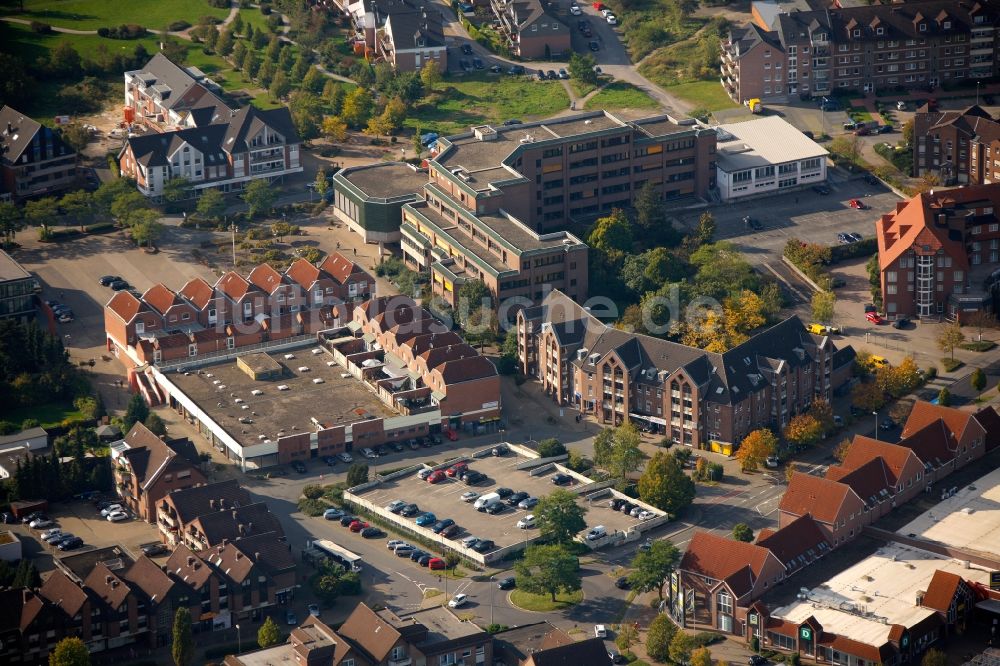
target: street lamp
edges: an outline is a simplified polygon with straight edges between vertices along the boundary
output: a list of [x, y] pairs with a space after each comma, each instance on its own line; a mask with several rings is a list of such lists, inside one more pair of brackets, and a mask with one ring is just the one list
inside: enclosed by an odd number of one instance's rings
[[237, 654], [238, 654], [242, 651], [241, 648], [241, 628], [239, 624], [234, 624], [238, 634], [238, 649]]
[[490, 599], [490, 607], [491, 617], [490, 624], [493, 625], [494, 623], [494, 595], [495, 587], [494, 578], [495, 574], [492, 574], [489, 579], [491, 592]]
[[873, 411], [872, 413], [875, 417], [875, 440], [879, 439], [878, 438], [878, 413], [877, 411]]
[[229, 226], [232, 234], [232, 250], [233, 264], [234, 270], [237, 266], [236, 253], [235, 235], [237, 228], [237, 226], [234, 220]]

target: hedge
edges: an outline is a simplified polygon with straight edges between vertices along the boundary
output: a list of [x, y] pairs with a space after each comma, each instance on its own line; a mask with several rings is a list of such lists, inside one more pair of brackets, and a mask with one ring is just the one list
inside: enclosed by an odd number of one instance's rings
[[188, 21], [182, 20], [178, 20], [170, 23], [167, 27], [168, 31], [172, 32], [176, 32], [185, 30], [191, 27], [191, 25]]
[[146, 35], [147, 31], [145, 27], [135, 24], [123, 24], [119, 26], [97, 28], [97, 33], [100, 37], [122, 40], [132, 40], [140, 38]]
[[873, 255], [878, 251], [877, 239], [873, 237], [858, 242], [847, 244], [843, 244], [831, 247], [831, 263], [836, 263], [860, 257], [868, 257]]

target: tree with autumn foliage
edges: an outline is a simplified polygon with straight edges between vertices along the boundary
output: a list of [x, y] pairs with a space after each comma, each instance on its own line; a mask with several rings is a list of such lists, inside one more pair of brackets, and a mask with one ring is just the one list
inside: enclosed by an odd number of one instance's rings
[[786, 440], [794, 444], [802, 446], [810, 446], [820, 441], [824, 432], [822, 424], [811, 414], [805, 413], [794, 416], [784, 430], [783, 434]]
[[877, 382], [863, 382], [858, 384], [852, 389], [851, 396], [852, 405], [861, 410], [869, 412], [876, 411], [882, 408], [885, 403], [884, 395], [881, 389], [878, 387]]
[[744, 438], [736, 452], [735, 457], [740, 462], [742, 471], [756, 471], [760, 465], [765, 461], [767, 457], [775, 455], [778, 442], [774, 434], [766, 427], [752, 432]]
[[875, 372], [875, 383], [883, 393], [887, 393], [897, 398], [907, 394], [919, 385], [921, 380], [918, 367], [912, 357], [906, 357], [899, 365], [880, 368]]
[[746, 341], [750, 333], [766, 323], [765, 311], [766, 307], [762, 298], [754, 292], [745, 288], [738, 295], [724, 299], [721, 316], [716, 308], [704, 308], [702, 317], [689, 317], [683, 340], [686, 345], [698, 347], [710, 352], [722, 353]]
[[841, 463], [845, 460], [849, 452], [852, 442], [851, 440], [845, 438], [833, 449], [833, 455], [836, 460]]

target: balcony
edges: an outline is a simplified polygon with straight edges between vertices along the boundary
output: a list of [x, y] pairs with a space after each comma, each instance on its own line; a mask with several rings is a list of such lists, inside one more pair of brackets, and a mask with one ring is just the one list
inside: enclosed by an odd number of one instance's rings
[[172, 517], [168, 514], [164, 512], [159, 512], [157, 517], [159, 522], [164, 525], [172, 529], [177, 529], [178, 525], [177, 521]]
[[389, 659], [388, 666], [410, 666], [413, 660], [408, 656], [400, 659]]

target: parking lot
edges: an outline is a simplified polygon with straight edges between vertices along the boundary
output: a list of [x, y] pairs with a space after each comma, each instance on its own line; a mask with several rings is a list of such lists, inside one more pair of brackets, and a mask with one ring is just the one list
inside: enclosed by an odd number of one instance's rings
[[[560, 486], [553, 485], [553, 476], [560, 471], [553, 468], [534, 476], [516, 467], [532, 459], [512, 452], [504, 456], [469, 459], [469, 468], [487, 475], [487, 479], [471, 487], [455, 478], [448, 477], [433, 485], [414, 474], [388, 481], [357, 495], [377, 507], [384, 507], [397, 500], [418, 505], [420, 512], [409, 517], [393, 515], [392, 519], [406, 529], [413, 529], [417, 516], [424, 512], [431, 512], [439, 520], [451, 518], [462, 528], [450, 539], [441, 537], [441, 543], [451, 546], [461, 553], [467, 554], [460, 541], [469, 536], [493, 540], [499, 549], [538, 537], [538, 528], [521, 529], [517, 527], [518, 521], [534, 511], [510, 506], [503, 500], [503, 510], [495, 516], [476, 510], [472, 502], [462, 501], [462, 494], [472, 491], [484, 495], [505, 487], [515, 492], [526, 492], [530, 497], [541, 498]], [[589, 527], [603, 525], [609, 534], [626, 532], [638, 523], [638, 519], [609, 509], [607, 496], [591, 505], [581, 498], [588, 511], [585, 519]], [[562, 488], [576, 492], [587, 489], [587, 485], [575, 480]]]
[[56, 523], [52, 526], [83, 539], [85, 545], [72, 551], [63, 552], [41, 540], [40, 535], [45, 529], [32, 529], [25, 525], [18, 524], [6, 526], [21, 538], [25, 552], [33, 555], [40, 570], [48, 570], [50, 560], [45, 555], [60, 557], [114, 545], [122, 545], [136, 556], [141, 554], [141, 545], [160, 541], [155, 527], [143, 521], [132, 518], [123, 522], [111, 523], [104, 518], [92, 501], [74, 501], [52, 505], [46, 515]]

